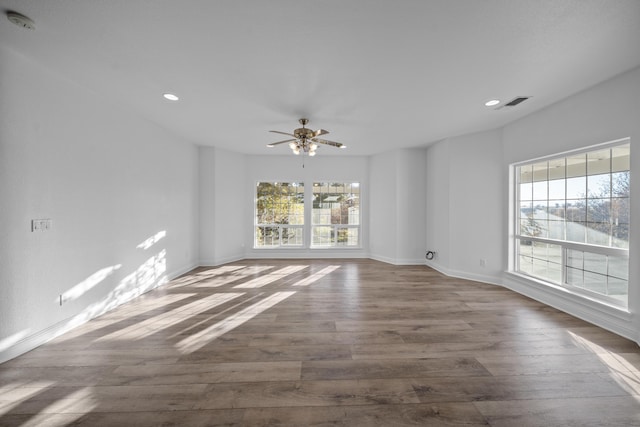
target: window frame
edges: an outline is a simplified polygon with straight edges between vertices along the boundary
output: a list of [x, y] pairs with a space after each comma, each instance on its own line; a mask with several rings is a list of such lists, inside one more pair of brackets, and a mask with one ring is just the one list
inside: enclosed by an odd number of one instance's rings
[[[260, 180], [255, 182], [253, 208], [254, 212], [253, 241], [253, 245], [254, 249], [263, 249], [267, 250], [295, 248], [304, 248], [306, 235], [305, 231], [306, 223], [306, 189], [303, 181], [298, 180], [284, 181], [283, 180], [273, 181]], [[262, 183], [267, 184], [278, 185], [278, 183], [297, 184], [304, 188], [302, 201], [303, 213], [298, 217], [302, 219], [302, 224], [280, 223], [258, 223], [258, 201], [259, 199], [257, 190]], [[257, 230], [260, 228], [272, 228], [278, 230], [278, 245], [258, 245], [258, 235]], [[302, 230], [302, 242], [299, 244], [283, 244], [283, 232], [288, 229]]]
[[[253, 250], [289, 250], [293, 251], [306, 250], [320, 251], [335, 250], [362, 250], [362, 183], [356, 180], [310, 180], [312, 184], [306, 185], [308, 180], [268, 180], [263, 179], [254, 181], [253, 192]], [[358, 196], [358, 224], [313, 224], [313, 210], [314, 184], [337, 183], [352, 185], [356, 183], [359, 189]], [[269, 184], [288, 183], [296, 183], [304, 188], [302, 224], [258, 223], [258, 196], [257, 189], [261, 183]], [[278, 245], [258, 245], [258, 228], [278, 228]], [[330, 236], [335, 236], [330, 244], [322, 245], [313, 245], [313, 233], [314, 227], [331, 227]], [[337, 244], [337, 236], [343, 229], [357, 229], [357, 243], [353, 245], [347, 245]], [[282, 236], [284, 229], [297, 229], [302, 230], [302, 244], [283, 244]]]
[[[629, 244], [625, 247], [609, 246], [585, 242], [567, 240], [566, 231], [563, 239], [533, 236], [521, 234], [521, 211], [522, 207], [521, 194], [520, 168], [542, 162], [550, 162], [557, 160], [627, 145], [631, 148], [631, 139], [627, 137], [591, 146], [510, 164], [510, 185], [512, 189], [509, 206], [510, 211], [509, 266], [509, 272], [525, 277], [536, 283], [552, 287], [558, 287], [578, 296], [587, 298], [594, 301], [628, 311], [629, 303], [629, 287], [631, 283], [628, 279], [629, 271]], [[607, 256], [607, 269], [609, 265], [609, 257], [625, 259], [627, 264], [627, 290], [624, 300], [569, 283], [567, 279], [567, 272], [570, 267], [577, 271], [590, 272], [583, 266], [581, 270], [569, 266], [568, 255], [569, 251], [576, 251], [603, 256]], [[521, 245], [523, 241], [528, 241], [533, 244], [560, 245], [560, 279], [559, 283], [525, 271], [521, 267]], [[587, 202], [590, 198], [588, 192], [579, 200]], [[629, 206], [628, 228], [631, 229], [631, 214]], [[548, 174], [545, 180], [539, 181], [548, 183], [552, 180]], [[564, 202], [567, 207], [568, 195], [565, 194]], [[611, 175], [617, 172], [610, 169], [607, 174]], [[631, 165], [627, 171], [631, 180]], [[587, 171], [584, 176], [586, 180], [590, 176]], [[532, 210], [535, 198], [532, 192]], [[563, 227], [570, 221], [564, 220]], [[612, 277], [607, 270], [606, 277]], [[544, 202], [549, 202], [549, 194]], [[565, 181], [569, 178], [565, 172]], [[532, 260], [536, 258], [531, 254]], [[532, 184], [535, 182], [532, 176]], [[611, 238], [611, 230], [609, 236]]]
[[[311, 211], [310, 220], [310, 240], [309, 245], [311, 249], [357, 249], [361, 248], [361, 225], [362, 221], [361, 198], [362, 191], [360, 182], [354, 181], [349, 181], [325, 180], [323, 181], [314, 181], [311, 186], [311, 202], [310, 207]], [[315, 191], [316, 186], [322, 186], [326, 184], [339, 184], [352, 186], [357, 183], [358, 193], [358, 224], [318, 224], [314, 223], [314, 208], [313, 204], [315, 200], [315, 194], [322, 194]], [[338, 243], [338, 236], [341, 230], [346, 230], [353, 229], [357, 230], [357, 241], [355, 245], [342, 245]], [[314, 244], [314, 231], [319, 228], [330, 228], [330, 244]], [[353, 194], [351, 193], [342, 193], [345, 194]]]

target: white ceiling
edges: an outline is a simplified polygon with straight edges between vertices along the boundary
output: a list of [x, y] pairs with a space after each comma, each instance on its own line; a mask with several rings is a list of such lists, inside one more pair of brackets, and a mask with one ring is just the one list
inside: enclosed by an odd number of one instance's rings
[[[35, 21], [36, 31], [24, 30], [3, 18], [0, 22], [0, 43], [60, 75], [86, 87], [119, 108], [127, 108], [191, 142], [252, 154], [288, 154], [286, 146], [268, 149], [265, 144], [283, 139], [267, 130], [293, 131], [300, 117], [309, 117], [311, 129], [323, 128], [332, 132], [325, 138], [348, 144], [346, 151], [322, 146], [319, 155], [368, 155], [402, 147], [423, 146], [444, 138], [499, 127], [630, 69], [640, 66], [640, 0], [127, 0], [0, 0], [0, 10], [20, 12]], [[533, 97], [518, 107], [497, 109], [484, 107], [484, 101], [495, 98], [507, 101], [521, 95]], [[161, 98], [164, 92], [174, 92], [182, 98], [174, 104]]]

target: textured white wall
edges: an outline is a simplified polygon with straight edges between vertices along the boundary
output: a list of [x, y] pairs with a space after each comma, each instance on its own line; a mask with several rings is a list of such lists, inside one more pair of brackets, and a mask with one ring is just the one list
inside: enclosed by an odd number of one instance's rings
[[[215, 247], [215, 254], [214, 265], [232, 261], [243, 258], [245, 249], [245, 236], [252, 233], [251, 223], [246, 223], [246, 199], [252, 199], [251, 195], [246, 196], [246, 171], [245, 167], [246, 159], [245, 155], [216, 148], [214, 168], [215, 176], [213, 193], [215, 198], [213, 221], [215, 225], [213, 240]], [[201, 239], [206, 238], [201, 235]]]
[[370, 234], [371, 240], [370, 250], [372, 258], [395, 264], [406, 264], [411, 265], [424, 263], [426, 228], [426, 149], [402, 149], [379, 154], [370, 158], [371, 170], [371, 208], [370, 212], [371, 224]]
[[[502, 154], [501, 131], [488, 131], [444, 140], [428, 148], [427, 184], [428, 192], [427, 247], [437, 252], [436, 259], [427, 263], [447, 274], [500, 284], [503, 270], [503, 252], [505, 222]], [[480, 260], [484, 260], [485, 266], [481, 265]]]
[[[504, 268], [503, 259], [504, 231], [506, 227], [506, 212], [503, 207], [506, 195], [503, 190], [504, 169], [502, 163], [501, 131], [489, 131], [448, 139], [450, 162], [449, 168], [450, 198], [449, 208], [450, 270], [464, 272], [467, 277], [494, 283], [500, 283]], [[480, 263], [481, 259], [485, 261], [484, 267]]]
[[[0, 175], [0, 361], [40, 343], [62, 330], [85, 320], [157, 285], [167, 278], [193, 267], [197, 260], [197, 148], [166, 134], [157, 126], [98, 98], [92, 93], [44, 69], [39, 64], [0, 47]], [[30, 219], [52, 218], [53, 228], [47, 232], [30, 232]], [[63, 305], [59, 304], [59, 295], [64, 295]]]
[[450, 183], [449, 170], [451, 161], [449, 152], [450, 148], [446, 140], [430, 145], [427, 150], [426, 171], [426, 177], [427, 211], [425, 220], [426, 224], [426, 250], [436, 252], [433, 260], [427, 261], [427, 264], [445, 273], [449, 271], [450, 246], [449, 237]]
[[396, 231], [397, 211], [397, 197], [396, 193], [397, 187], [397, 150], [370, 156], [370, 176], [371, 188], [370, 193], [371, 197], [370, 204], [370, 253], [372, 258], [382, 261], [392, 263], [396, 263], [397, 247]]

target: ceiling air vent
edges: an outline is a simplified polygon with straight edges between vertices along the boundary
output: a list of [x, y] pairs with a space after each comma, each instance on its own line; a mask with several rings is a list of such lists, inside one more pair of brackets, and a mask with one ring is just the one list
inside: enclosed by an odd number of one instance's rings
[[504, 106], [511, 107], [516, 106], [530, 98], [528, 97], [518, 97], [505, 104]]
[[496, 110], [498, 110], [507, 107], [514, 107], [529, 99], [531, 97], [525, 96], [519, 96], [508, 102], [504, 104], [497, 107]]

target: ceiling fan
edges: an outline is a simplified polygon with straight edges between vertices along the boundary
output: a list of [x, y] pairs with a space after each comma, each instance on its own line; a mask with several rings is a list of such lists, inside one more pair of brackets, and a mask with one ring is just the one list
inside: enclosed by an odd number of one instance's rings
[[318, 147], [318, 144], [322, 144], [340, 148], [347, 148], [344, 144], [337, 142], [330, 141], [318, 138], [318, 137], [329, 133], [327, 130], [321, 129], [314, 131], [305, 127], [309, 120], [305, 118], [300, 118], [299, 122], [303, 127], [296, 129], [291, 133], [271, 130], [270, 132], [287, 135], [294, 138], [268, 144], [267, 147], [275, 147], [276, 145], [288, 143], [294, 154], [299, 155], [300, 153], [307, 154], [310, 156], [314, 156]]

